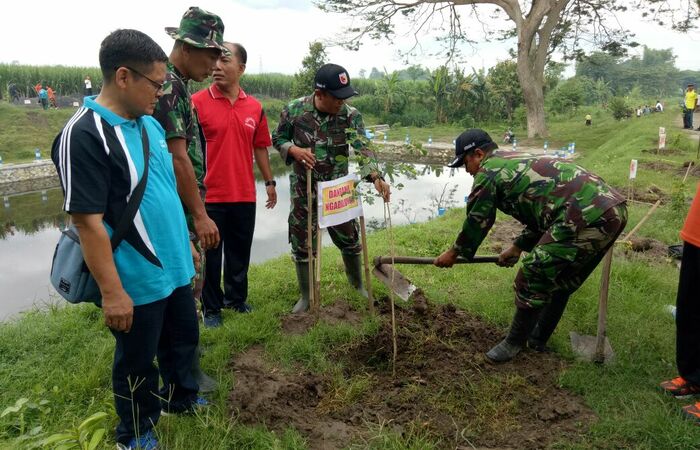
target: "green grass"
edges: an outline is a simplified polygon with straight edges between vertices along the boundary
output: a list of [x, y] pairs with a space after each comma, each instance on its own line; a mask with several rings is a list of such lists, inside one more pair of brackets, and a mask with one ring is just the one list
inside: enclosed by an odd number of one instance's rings
[[[664, 305], [674, 303], [678, 273], [676, 266], [661, 260], [653, 262], [619, 248], [615, 254], [610, 293], [608, 333], [617, 357], [615, 364], [603, 367], [575, 360], [569, 345], [569, 331], [595, 335], [600, 274], [598, 269], [574, 296], [551, 342], [555, 350], [572, 364], [559, 380], [562, 386], [582, 396], [599, 418], [584, 437], [583, 444], [559, 443], [558, 448], [617, 449], [698, 449], [700, 429], [680, 417], [680, 402], [662, 395], [655, 389], [659, 381], [675, 375], [674, 348], [675, 328], [671, 317], [664, 310]], [[341, 368], [327, 357], [329, 351], [358, 340], [378, 329], [378, 320], [369, 318], [359, 327], [318, 325], [301, 336], [282, 336], [279, 320], [296, 300], [297, 288], [292, 263], [287, 256], [251, 267], [250, 297], [256, 311], [247, 316], [225, 312], [223, 328], [202, 331], [203, 369], [222, 381], [209, 411], [195, 417], [163, 417], [157, 430], [167, 449], [260, 449], [306, 449], [303, 437], [295, 429], [276, 434], [261, 427], [248, 427], [231, 420], [226, 400], [234, 381], [230, 366], [231, 359], [250, 346], [261, 343], [270, 359], [285, 369], [297, 364], [333, 375], [333, 394], [323, 406], [332, 409], [352, 402], [372, 387], [372, 377], [354, 377], [347, 382], [340, 376]], [[108, 447], [113, 447], [111, 435], [115, 422], [109, 378], [114, 341], [101, 322], [100, 310], [86, 305], [28, 312], [17, 320], [0, 325], [0, 412], [24, 396], [35, 402], [46, 399], [51, 410], [27, 409], [22, 422], [14, 413], [0, 419], [0, 448], [23, 448], [16, 438], [25, 430], [41, 425], [41, 434], [75, 428], [92, 413], [107, 411]], [[553, 140], [576, 140], [582, 156], [578, 161], [617, 185], [625, 186], [629, 159], [658, 158], [641, 150], [653, 148], [658, 126], [666, 126], [670, 137], [675, 134], [672, 113], [616, 123], [594, 116], [594, 129], [572, 121], [551, 124]], [[453, 302], [505, 330], [513, 313], [512, 282], [516, 270], [475, 264], [446, 270], [415, 266], [403, 266], [400, 271], [421, 286], [433, 302]], [[451, 245], [463, 219], [463, 209], [455, 209], [437, 220], [394, 229], [397, 253], [433, 256]], [[384, 424], [367, 424], [368, 436], [360, 448], [385, 449], [426, 449], [438, 446], [418, 429], [407, 428], [402, 436]], [[365, 302], [353, 293], [343, 278], [341, 257], [334, 247], [324, 251], [323, 301], [349, 297], [356, 308], [364, 308]], [[685, 214], [664, 203], [638, 234], [674, 244]], [[471, 387], [484, 408], [470, 433], [492, 426], [488, 406], [503, 400], [491, 386]], [[670, 193], [679, 175], [640, 169], [638, 187], [654, 184]], [[661, 156], [677, 164], [694, 157], [695, 147], [682, 136], [675, 154]], [[387, 231], [380, 231], [368, 236], [371, 256], [389, 252]], [[645, 214], [649, 205], [631, 204], [629, 230]], [[459, 398], [443, 398], [436, 394], [434, 400], [448, 404], [446, 408], [459, 408]], [[375, 296], [387, 294], [386, 288], [375, 281]], [[697, 179], [686, 185], [686, 193], [693, 194]], [[518, 376], [509, 381], [518, 385]]]
[[75, 112], [75, 108], [67, 108], [55, 110], [51, 109], [45, 111], [40, 108], [29, 108], [11, 105], [5, 102], [0, 102], [0, 153], [4, 163], [33, 160], [35, 155], [34, 149], [39, 147], [43, 158], [49, 158], [53, 140], [68, 120]]

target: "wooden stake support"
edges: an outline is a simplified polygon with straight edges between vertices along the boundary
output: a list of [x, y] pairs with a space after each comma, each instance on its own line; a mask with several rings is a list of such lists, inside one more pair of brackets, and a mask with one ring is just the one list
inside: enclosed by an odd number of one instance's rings
[[375, 314], [372, 285], [372, 281], [370, 271], [370, 267], [366, 235], [366, 225], [364, 216], [360, 216], [360, 224], [361, 240], [363, 255], [363, 260], [365, 280], [365, 285], [368, 296], [368, 310], [371, 314]]
[[310, 168], [307, 168], [306, 172], [307, 208], [307, 242], [308, 266], [308, 275], [309, 297], [310, 308], [314, 313], [315, 303], [315, 298], [314, 293], [315, 289], [314, 274], [314, 265], [313, 244], [312, 240], [313, 236], [313, 210], [312, 187], [312, 172]]
[[322, 235], [322, 229], [317, 224], [316, 231], [317, 237], [317, 241], [315, 263], [315, 273], [314, 296], [314, 302], [315, 304], [312, 308], [312, 312], [317, 313], [320, 309], [321, 302], [320, 289], [321, 269], [321, 265]]

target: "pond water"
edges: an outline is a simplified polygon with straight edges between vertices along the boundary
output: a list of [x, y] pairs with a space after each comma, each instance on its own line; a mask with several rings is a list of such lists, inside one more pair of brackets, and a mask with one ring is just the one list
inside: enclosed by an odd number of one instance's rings
[[[63, 302], [48, 282], [51, 260], [56, 243], [67, 221], [67, 217], [61, 210], [63, 197], [60, 187], [43, 191], [5, 197], [0, 208], [0, 320], [5, 320], [30, 307]], [[403, 183], [404, 187], [399, 190], [393, 187], [392, 202], [392, 222], [396, 225], [424, 221], [438, 215], [437, 200], [443, 195], [442, 205], [449, 207], [464, 207], [465, 198], [471, 189], [472, 179], [464, 170], [456, 171], [448, 169], [441, 173], [429, 166], [415, 165], [420, 175], [414, 181], [398, 176], [393, 184]], [[277, 181], [278, 205], [272, 210], [265, 209], [264, 204], [266, 197], [264, 185], [261, 180], [256, 181], [258, 198], [256, 224], [252, 250], [252, 263], [259, 263], [290, 252], [287, 236], [287, 218], [289, 211], [289, 193], [288, 168], [276, 162], [279, 158], [273, 158], [273, 172]], [[369, 230], [384, 223], [383, 203], [378, 199], [374, 204], [364, 204], [365, 215]], [[330, 239], [324, 238], [325, 243], [330, 244]]]

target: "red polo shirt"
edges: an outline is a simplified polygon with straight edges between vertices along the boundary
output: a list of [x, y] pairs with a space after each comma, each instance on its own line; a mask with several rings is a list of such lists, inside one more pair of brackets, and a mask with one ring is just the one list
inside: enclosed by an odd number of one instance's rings
[[245, 202], [256, 202], [255, 181], [253, 171], [253, 148], [266, 148], [272, 145], [266, 117], [259, 101], [253, 97], [248, 95], [241, 89], [237, 99], [233, 105], [219, 90], [215, 84], [208, 88], [200, 91], [192, 96], [203, 134], [206, 140], [206, 175], [204, 181], [206, 188], [205, 202], [210, 203]]

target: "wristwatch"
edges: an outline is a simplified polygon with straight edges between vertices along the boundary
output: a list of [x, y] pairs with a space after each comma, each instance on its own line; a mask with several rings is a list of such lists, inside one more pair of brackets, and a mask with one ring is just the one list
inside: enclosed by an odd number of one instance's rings
[[265, 181], [265, 183], [264, 183], [266, 187], [269, 186], [276, 186], [276, 181], [274, 180], [267, 180], [269, 181]]

